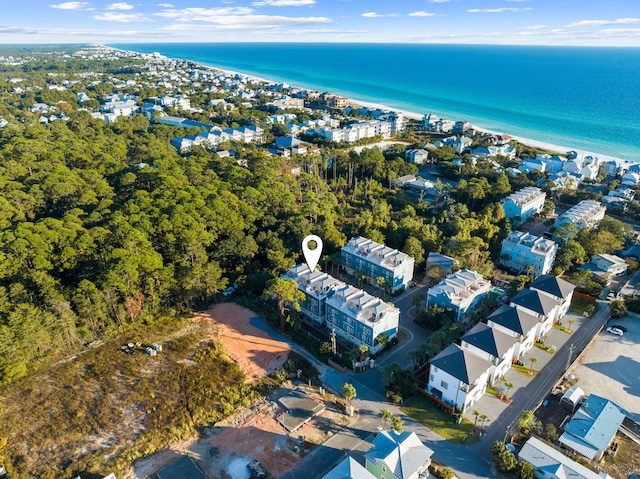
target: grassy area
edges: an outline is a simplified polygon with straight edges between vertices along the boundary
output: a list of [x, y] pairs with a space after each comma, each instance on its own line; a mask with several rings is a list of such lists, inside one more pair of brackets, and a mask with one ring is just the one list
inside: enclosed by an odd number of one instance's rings
[[[121, 478], [132, 462], [177, 441], [196, 436], [200, 428], [215, 422], [246, 405], [259, 393], [257, 386], [248, 386], [238, 366], [227, 359], [222, 343], [201, 340], [213, 332], [213, 327], [207, 322], [195, 324], [184, 321], [166, 321], [143, 327], [135, 327], [113, 340], [45, 368], [29, 377], [0, 389], [0, 419], [6, 444], [0, 443], [0, 452], [11, 478], [38, 477], [44, 479], [83, 477], [114, 472]], [[163, 349], [154, 357], [144, 353], [144, 345], [153, 342], [162, 343]], [[121, 348], [122, 344], [142, 342], [133, 354], [126, 354]]]
[[494, 396], [498, 396], [496, 395], [500, 392], [498, 390], [490, 386], [487, 386], [486, 391], [486, 393]]
[[598, 310], [599, 306], [597, 303], [592, 303], [576, 297], [574, 296], [572, 299], [571, 305], [570, 307], [572, 311], [584, 317], [584, 313], [587, 312], [590, 317], [594, 315]]
[[572, 334], [573, 332], [573, 331], [566, 327], [560, 324], [557, 324], [557, 323], [553, 325], [553, 328], [560, 330], [568, 334]]
[[455, 418], [450, 414], [440, 409], [434, 404], [427, 399], [421, 396], [414, 396], [400, 408], [403, 412], [455, 445], [466, 445], [476, 443], [479, 439], [471, 433], [474, 426], [472, 422], [464, 418], [460, 424], [455, 424]]
[[537, 373], [534, 369], [532, 373], [529, 368], [530, 367], [525, 366], [521, 366], [513, 363], [512, 368], [513, 369], [521, 373], [525, 374], [529, 376], [535, 376]]

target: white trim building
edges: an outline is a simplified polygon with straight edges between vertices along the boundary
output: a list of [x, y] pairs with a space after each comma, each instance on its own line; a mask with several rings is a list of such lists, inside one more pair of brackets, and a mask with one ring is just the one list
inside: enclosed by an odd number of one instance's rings
[[606, 208], [599, 202], [592, 200], [583, 200], [556, 218], [555, 225], [556, 228], [564, 223], [569, 222], [573, 223], [578, 229], [595, 227], [605, 216]]
[[396, 291], [402, 288], [407, 288], [413, 277], [415, 259], [397, 250], [375, 242], [369, 239], [360, 236], [351, 239], [341, 250], [341, 256], [344, 268], [350, 274], [359, 271], [363, 271], [371, 284], [379, 277], [384, 277], [391, 291]]
[[452, 308], [456, 314], [456, 318], [459, 322], [466, 313], [474, 309], [489, 292], [492, 286], [490, 282], [486, 280], [477, 272], [465, 269], [457, 272], [428, 290], [427, 301], [428, 306], [438, 305], [444, 308]]
[[513, 193], [502, 200], [503, 209], [507, 218], [514, 220], [514, 224], [521, 224], [528, 218], [539, 212], [543, 209], [546, 197], [546, 193], [536, 187], [525, 187], [518, 191]]
[[[548, 273], [552, 268], [558, 249], [558, 245], [553, 241], [524, 232], [514, 231], [505, 238], [502, 243], [501, 255], [501, 262], [504, 266], [520, 272], [527, 272], [528, 264], [533, 267], [532, 273], [535, 277]], [[506, 259], [502, 259], [503, 255]]]

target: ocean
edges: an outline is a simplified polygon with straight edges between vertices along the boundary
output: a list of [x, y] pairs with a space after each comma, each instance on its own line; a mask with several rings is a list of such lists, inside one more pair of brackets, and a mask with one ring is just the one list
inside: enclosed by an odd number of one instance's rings
[[299, 87], [332, 92], [358, 100], [383, 104], [393, 108], [422, 113], [434, 113], [454, 120], [463, 119], [483, 128], [544, 142], [640, 162], [640, 48], [405, 44], [265, 43], [149, 44], [119, 44], [110, 46], [143, 53], [158, 52], [168, 57], [188, 59], [206, 65], [285, 82]]

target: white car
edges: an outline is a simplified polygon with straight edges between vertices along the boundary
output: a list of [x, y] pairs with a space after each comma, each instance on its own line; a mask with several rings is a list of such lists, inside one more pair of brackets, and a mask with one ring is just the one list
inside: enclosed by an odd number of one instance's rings
[[624, 332], [620, 329], [615, 327], [609, 327], [605, 330], [608, 332], [619, 336], [623, 336]]

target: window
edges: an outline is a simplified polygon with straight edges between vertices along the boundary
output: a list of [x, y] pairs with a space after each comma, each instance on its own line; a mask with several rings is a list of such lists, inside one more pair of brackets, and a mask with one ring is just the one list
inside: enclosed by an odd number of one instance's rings
[[444, 389], [448, 389], [448, 383], [444, 382], [446, 381], [441, 380], [441, 387]]
[[430, 374], [430, 381], [433, 382], [434, 380], [434, 375], [432, 374]]
[[433, 369], [434, 373], [437, 373], [438, 372], [438, 368], [434, 366], [433, 365]]

